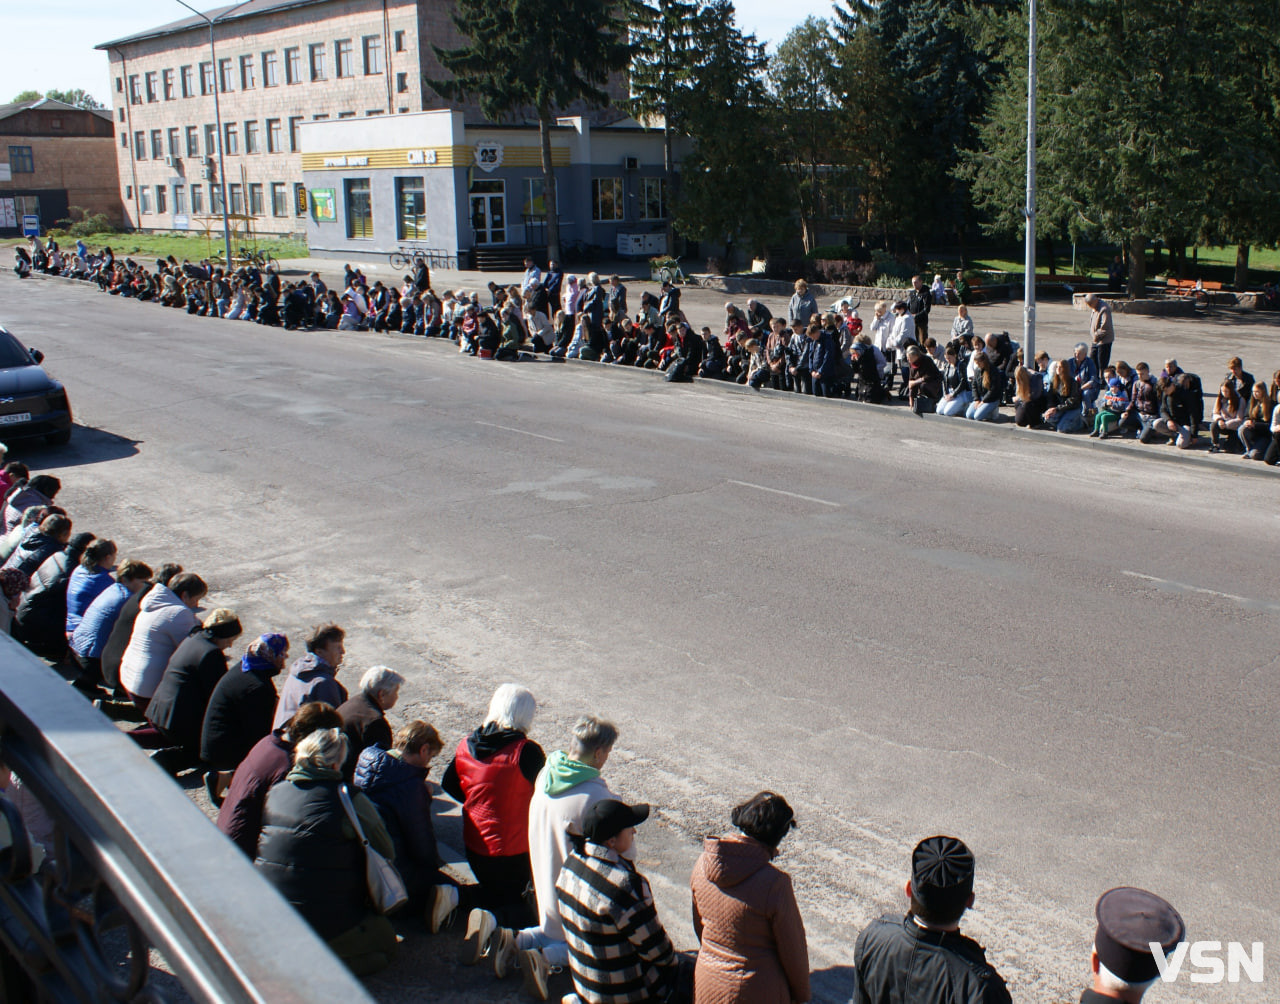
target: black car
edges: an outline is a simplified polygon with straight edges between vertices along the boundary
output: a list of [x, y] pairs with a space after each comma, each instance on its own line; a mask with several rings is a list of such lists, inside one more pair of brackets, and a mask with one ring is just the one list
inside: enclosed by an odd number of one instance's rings
[[43, 436], [52, 445], [66, 444], [70, 439], [73, 419], [68, 397], [62, 384], [50, 376], [42, 367], [43, 353], [27, 348], [5, 328], [0, 327], [0, 441], [12, 438]]

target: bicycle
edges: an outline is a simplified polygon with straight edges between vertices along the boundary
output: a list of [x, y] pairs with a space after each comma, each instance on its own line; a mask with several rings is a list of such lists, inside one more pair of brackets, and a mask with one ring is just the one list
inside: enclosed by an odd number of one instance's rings
[[280, 272], [280, 262], [273, 256], [267, 253], [256, 250], [251, 251], [241, 246], [237, 260], [243, 264], [251, 264], [271, 271]]
[[662, 266], [658, 271], [658, 278], [660, 282], [676, 285], [697, 285], [697, 283], [687, 277], [683, 272], [679, 264], [680, 258], [673, 258], [670, 264]]
[[401, 247], [389, 256], [390, 267], [398, 271], [402, 271], [415, 268], [419, 262], [426, 262], [426, 255], [421, 249]]

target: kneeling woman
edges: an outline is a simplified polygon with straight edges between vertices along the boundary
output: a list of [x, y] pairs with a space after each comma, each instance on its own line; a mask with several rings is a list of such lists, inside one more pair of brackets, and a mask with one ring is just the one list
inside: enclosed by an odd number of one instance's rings
[[973, 397], [965, 412], [965, 418], [980, 421], [995, 421], [998, 416], [1003, 389], [1003, 374], [991, 363], [986, 351], [977, 351], [974, 356], [975, 367], [972, 382], [972, 391]]
[[[294, 766], [284, 780], [272, 787], [267, 796], [255, 865], [357, 976], [369, 975], [386, 967], [393, 961], [397, 945], [395, 930], [386, 917], [375, 912], [368, 896], [365, 851], [342, 802], [342, 770], [347, 754], [347, 740], [339, 729], [320, 729], [300, 741], [294, 752]], [[363, 793], [354, 790], [348, 796], [371, 847], [390, 860], [396, 852], [376, 808]]]

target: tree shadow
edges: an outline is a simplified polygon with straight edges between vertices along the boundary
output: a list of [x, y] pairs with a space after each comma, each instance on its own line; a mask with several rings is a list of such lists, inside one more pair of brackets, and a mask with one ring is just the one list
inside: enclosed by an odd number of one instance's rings
[[20, 459], [31, 468], [56, 468], [75, 467], [122, 459], [136, 455], [138, 442], [100, 429], [75, 425], [69, 443], [57, 446], [49, 445], [43, 439], [20, 440], [10, 443], [9, 455], [13, 459]]

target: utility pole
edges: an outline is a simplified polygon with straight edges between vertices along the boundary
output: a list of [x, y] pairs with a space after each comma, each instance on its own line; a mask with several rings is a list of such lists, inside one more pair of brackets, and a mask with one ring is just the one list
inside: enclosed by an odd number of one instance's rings
[[1037, 0], [1029, 0], [1028, 80], [1027, 103], [1027, 137], [1025, 230], [1024, 323], [1023, 336], [1024, 365], [1034, 371], [1035, 364], [1036, 262], [1036, 137], [1037, 41]]

